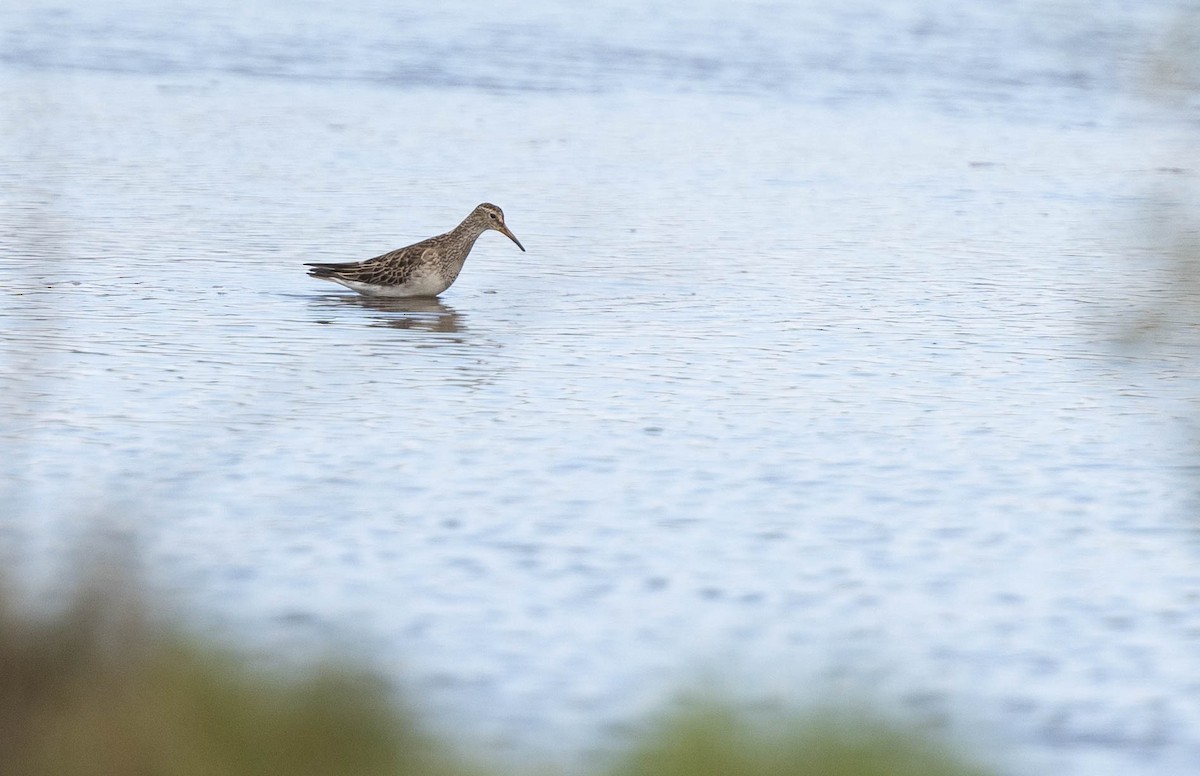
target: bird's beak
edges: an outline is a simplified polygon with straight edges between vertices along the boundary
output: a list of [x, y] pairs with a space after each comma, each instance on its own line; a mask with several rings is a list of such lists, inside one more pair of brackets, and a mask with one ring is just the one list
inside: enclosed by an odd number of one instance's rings
[[511, 231], [504, 224], [500, 224], [498, 228], [504, 235], [508, 237], [525, 253], [525, 250], [521, 243]]

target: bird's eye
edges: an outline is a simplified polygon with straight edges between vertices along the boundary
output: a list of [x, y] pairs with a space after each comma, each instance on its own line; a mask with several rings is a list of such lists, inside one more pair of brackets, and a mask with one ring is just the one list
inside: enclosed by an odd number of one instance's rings
[[494, 213], [489, 213], [489, 217], [493, 220], [497, 220], [497, 215]]

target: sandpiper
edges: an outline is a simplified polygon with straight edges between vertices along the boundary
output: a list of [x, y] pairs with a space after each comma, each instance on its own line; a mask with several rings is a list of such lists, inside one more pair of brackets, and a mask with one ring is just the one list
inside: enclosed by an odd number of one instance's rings
[[361, 262], [335, 263], [308, 263], [310, 276], [337, 283], [367, 296], [406, 297], [433, 297], [446, 290], [457, 278], [473, 245], [483, 232], [493, 228], [511, 239], [521, 250], [526, 251], [514, 234], [506, 227], [502, 210], [491, 203], [481, 203], [457, 227], [448, 232]]

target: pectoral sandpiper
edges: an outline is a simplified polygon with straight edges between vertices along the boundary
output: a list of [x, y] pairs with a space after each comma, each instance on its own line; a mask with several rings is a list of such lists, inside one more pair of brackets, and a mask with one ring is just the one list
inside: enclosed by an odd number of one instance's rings
[[457, 278], [473, 245], [482, 233], [490, 229], [498, 231], [507, 236], [524, 252], [523, 246], [505, 224], [503, 212], [495, 205], [484, 203], [479, 205], [455, 228], [448, 232], [361, 262], [335, 263], [308, 263], [310, 276], [337, 283], [367, 296], [406, 297], [433, 297], [446, 290]]

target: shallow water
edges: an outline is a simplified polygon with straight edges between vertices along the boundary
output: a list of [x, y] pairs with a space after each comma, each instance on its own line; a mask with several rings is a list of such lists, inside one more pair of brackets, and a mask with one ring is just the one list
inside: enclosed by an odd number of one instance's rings
[[[49, 575], [100, 512], [139, 535], [149, 577], [208, 629], [259, 644], [346, 641], [404, 679], [444, 725], [489, 754], [577, 759], [605, 748], [678, 689], [707, 676], [768, 708], [863, 696], [999, 751], [1011, 772], [1183, 773], [1200, 765], [1200, 610], [1186, 425], [1194, 410], [1193, 354], [1178, 347], [1128, 354], [1113, 345], [1167, 282], [1140, 230], [1157, 189], [1194, 176], [1173, 168], [1176, 133], [1128, 95], [1130, 62], [1171, 9], [1142, 3], [1093, 18], [1077, 6], [924, 4], [727, 7], [498, 5], [460, 30], [463, 8], [415, 11], [357, 3], [345, 11], [211, 4], [165, 8], [6, 6], [0, 104], [7, 106], [0, 167], [2, 418], [6, 557], [30, 580]], [[482, 199], [500, 203], [528, 254], [494, 233], [482, 237], [457, 283], [439, 301], [372, 302], [304, 277], [302, 261], [360, 259], [450, 228]]]

